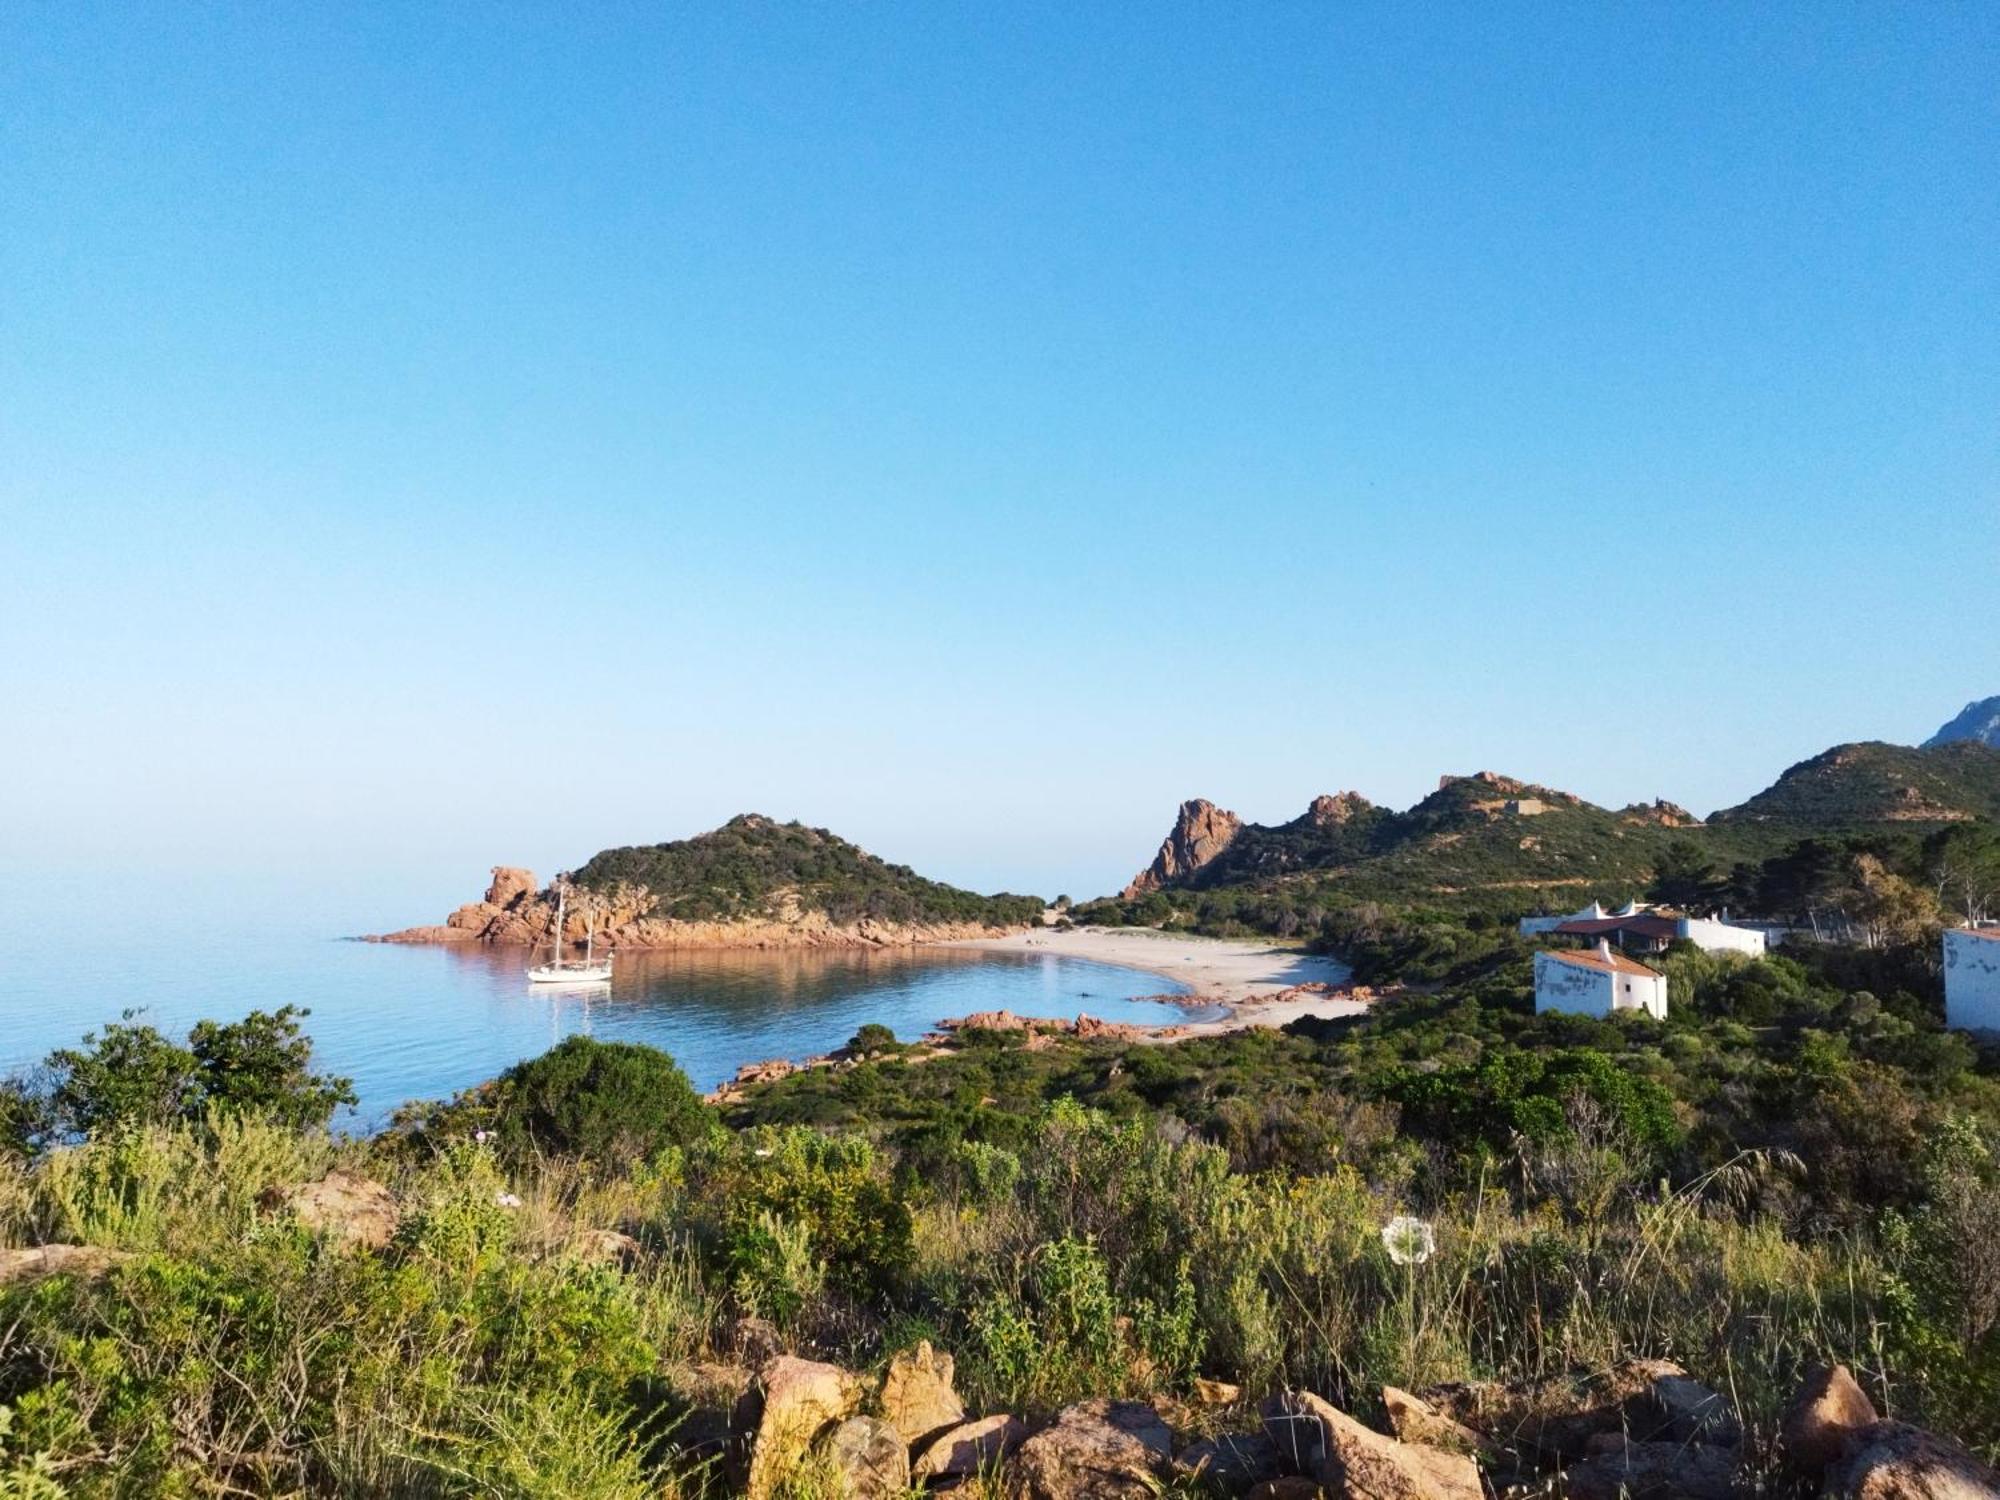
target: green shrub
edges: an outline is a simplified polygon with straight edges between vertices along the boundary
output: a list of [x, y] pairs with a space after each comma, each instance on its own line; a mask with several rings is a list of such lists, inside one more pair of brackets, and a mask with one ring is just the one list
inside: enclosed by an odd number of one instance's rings
[[499, 1148], [511, 1159], [520, 1160], [536, 1152], [582, 1158], [610, 1169], [626, 1168], [668, 1148], [689, 1146], [707, 1135], [713, 1119], [681, 1069], [667, 1053], [648, 1046], [572, 1036], [544, 1055], [516, 1065], [497, 1080], [495, 1119]]

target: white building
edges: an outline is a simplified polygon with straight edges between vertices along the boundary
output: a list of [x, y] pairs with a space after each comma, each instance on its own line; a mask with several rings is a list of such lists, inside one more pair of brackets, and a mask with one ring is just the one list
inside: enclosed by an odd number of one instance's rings
[[1943, 960], [1947, 1026], [1960, 1029], [2000, 1031], [2000, 927], [1967, 927], [1946, 930], [1943, 936]]
[[[1601, 920], [1612, 915], [1596, 900], [1587, 907], [1567, 915], [1529, 916], [1519, 920], [1519, 933], [1524, 936], [1547, 934], [1566, 921]], [[1631, 914], [1637, 910], [1636, 906], [1628, 904], [1624, 914]]]
[[1766, 955], [1768, 945], [1766, 933], [1759, 929], [1736, 925], [1716, 918], [1684, 917], [1676, 918], [1676, 936], [1707, 952], [1736, 952], [1760, 958]]
[[1607, 941], [1600, 941], [1595, 950], [1543, 950], [1534, 957], [1535, 1004], [1537, 1012], [1557, 1011], [1606, 1017], [1623, 1010], [1642, 1010], [1661, 1020], [1665, 1018], [1668, 1006], [1667, 979], [1664, 975], [1613, 950]]

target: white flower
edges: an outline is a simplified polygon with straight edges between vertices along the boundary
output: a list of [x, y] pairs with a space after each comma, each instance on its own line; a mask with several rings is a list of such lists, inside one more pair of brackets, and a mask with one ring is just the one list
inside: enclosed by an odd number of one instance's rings
[[495, 1194], [495, 1203], [499, 1206], [511, 1209], [521, 1207], [523, 1201], [518, 1195], [510, 1191], [500, 1191]]
[[773, 1155], [772, 1148], [767, 1147], [755, 1148], [754, 1155], [760, 1158], [767, 1158]]
[[490, 1132], [484, 1129], [474, 1131], [473, 1138], [476, 1144], [485, 1145], [491, 1138]]
[[1432, 1224], [1409, 1215], [1399, 1215], [1386, 1224], [1381, 1233], [1382, 1242], [1392, 1261], [1399, 1265], [1422, 1264], [1432, 1257], [1436, 1249], [1436, 1238]]

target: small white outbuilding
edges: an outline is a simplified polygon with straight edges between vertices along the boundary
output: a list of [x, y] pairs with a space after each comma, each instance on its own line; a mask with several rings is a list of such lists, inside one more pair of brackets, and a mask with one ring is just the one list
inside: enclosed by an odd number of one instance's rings
[[1613, 950], [1605, 940], [1593, 950], [1542, 950], [1534, 958], [1535, 1003], [1537, 1012], [1559, 1011], [1607, 1018], [1617, 1011], [1642, 1010], [1659, 1019], [1666, 1018], [1668, 1003], [1666, 976]]
[[1943, 937], [1943, 963], [1947, 1026], [1959, 1029], [2000, 1032], [2000, 927], [1964, 927], [1945, 930]]

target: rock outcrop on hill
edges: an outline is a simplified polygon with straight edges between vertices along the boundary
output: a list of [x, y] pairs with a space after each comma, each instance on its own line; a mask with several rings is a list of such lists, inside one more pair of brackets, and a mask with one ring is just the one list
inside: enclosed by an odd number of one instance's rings
[[1924, 742], [1924, 749], [1954, 742], [1970, 740], [2000, 750], [2000, 695], [1969, 703], [1958, 715], [1944, 725], [1929, 739]]
[[1134, 878], [1122, 894], [1128, 900], [1188, 877], [1221, 855], [1245, 825], [1235, 814], [1199, 797], [1182, 803], [1174, 825], [1149, 867]]

